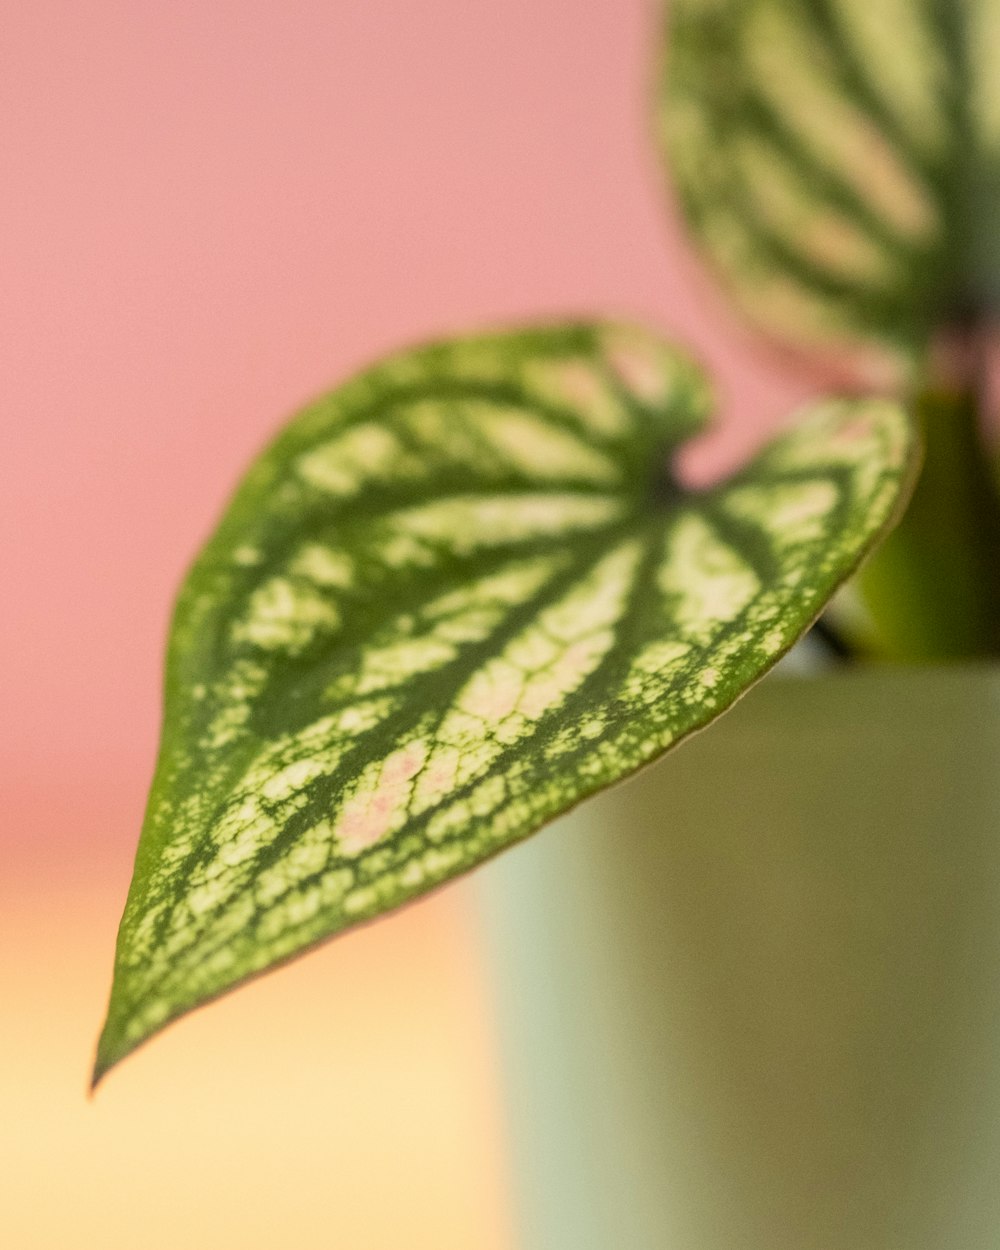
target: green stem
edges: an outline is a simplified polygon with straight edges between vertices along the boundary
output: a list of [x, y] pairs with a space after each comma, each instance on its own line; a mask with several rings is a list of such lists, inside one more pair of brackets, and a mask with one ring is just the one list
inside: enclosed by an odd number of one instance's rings
[[874, 630], [869, 649], [876, 658], [901, 661], [953, 660], [1000, 655], [1000, 498], [982, 427], [981, 386], [976, 383], [929, 386], [915, 396], [914, 409], [922, 428], [925, 448], [924, 467], [906, 515], [859, 575], [859, 588]]

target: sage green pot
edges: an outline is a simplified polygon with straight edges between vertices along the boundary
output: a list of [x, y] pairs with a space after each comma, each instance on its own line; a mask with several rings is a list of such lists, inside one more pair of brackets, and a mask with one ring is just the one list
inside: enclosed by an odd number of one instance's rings
[[866, 671], [812, 679], [770, 678], [713, 727], [628, 783], [594, 800], [500, 860], [479, 878], [506, 1073], [513, 1182], [521, 1232], [518, 1250], [992, 1250], [1000, 1246], [1000, 669]]

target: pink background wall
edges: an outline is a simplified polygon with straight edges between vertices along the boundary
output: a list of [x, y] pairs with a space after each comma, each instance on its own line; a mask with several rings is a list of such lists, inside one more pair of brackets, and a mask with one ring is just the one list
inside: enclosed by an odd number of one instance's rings
[[299, 403], [373, 357], [423, 336], [523, 317], [604, 310], [641, 317], [692, 343], [722, 378], [730, 438], [787, 409], [791, 386], [755, 359], [715, 293], [699, 293], [675, 223], [668, 219], [648, 135], [650, 0], [194, 0], [7, 2], [0, 42], [0, 120], [4, 169], [0, 213], [3, 285], [0, 326], [3, 595], [0, 634], [4, 686], [0, 754], [7, 777], [110, 776], [144, 782], [154, 746], [164, 625], [176, 582], [250, 455]]
[[[178, 1029], [114, 1079], [92, 1109], [82, 1103], [83, 1079], [107, 984], [112, 943], [156, 743], [162, 649], [169, 606], [179, 577], [249, 457], [295, 406], [375, 356], [423, 336], [525, 317], [604, 311], [644, 318], [691, 343], [719, 373], [725, 400], [722, 457], [747, 446], [806, 389], [755, 356], [717, 297], [702, 287], [665, 202], [647, 136], [651, 0], [38, 0], [0, 0], [0, 388], [0, 996], [3, 1093], [0, 1164], [19, 1199], [0, 1208], [0, 1239], [17, 1246], [214, 1244], [177, 1221], [176, 1187], [203, 1185], [201, 1216], [246, 1222], [234, 1245], [274, 1245], [253, 1204], [274, 1160], [244, 1157], [253, 1117], [273, 1132], [276, 1106], [299, 1107], [305, 1124], [319, 1114], [309, 1081], [260, 1096], [259, 1072], [335, 1067], [338, 1053], [350, 1072], [349, 1084], [328, 1094], [331, 1116], [364, 1098], [359, 1056], [370, 1055], [373, 1098], [414, 1047], [386, 1059], [387, 990], [350, 1011], [315, 1015], [303, 1004], [307, 991], [328, 1004], [331, 984], [391, 984], [389, 926], [333, 948]], [[400, 923], [416, 926], [442, 1013], [412, 1002], [398, 1034], [422, 1037], [457, 1081], [452, 1119], [415, 1095], [409, 1123], [426, 1169], [465, 1168], [470, 1185], [421, 1183], [428, 1246], [492, 1246], [482, 1222], [496, 1207], [495, 1120], [476, 1027], [482, 1013], [476, 972], [453, 957], [466, 935], [448, 894]], [[400, 1127], [381, 1137], [359, 1113], [351, 1159], [338, 1156], [344, 1194], [362, 1192], [365, 1167], [393, 1163]], [[287, 1032], [261, 1035], [222, 1094], [212, 1073], [256, 1021], [276, 1030], [287, 1005]], [[240, 1127], [241, 1190], [219, 1178], [227, 1148], [211, 1136], [232, 1115]], [[123, 1173], [141, 1198], [143, 1235], [113, 1181]], [[424, 1113], [443, 1124], [439, 1155], [429, 1149]], [[190, 1123], [208, 1131], [203, 1156], [191, 1157]], [[191, 1174], [170, 1173], [172, 1140]], [[414, 1090], [427, 1090], [427, 1067], [408, 1078]], [[369, 1229], [354, 1245], [389, 1246]], [[302, 1032], [320, 1040], [303, 1055]]]

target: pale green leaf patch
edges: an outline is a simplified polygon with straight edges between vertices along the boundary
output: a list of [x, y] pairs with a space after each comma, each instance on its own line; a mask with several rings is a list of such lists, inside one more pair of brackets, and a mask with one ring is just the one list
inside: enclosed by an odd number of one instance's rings
[[914, 444], [906, 414], [884, 400], [825, 400], [731, 480], [701, 491], [686, 490], [672, 474], [673, 453], [704, 426], [712, 400], [702, 375], [686, 357], [640, 328], [597, 324], [527, 330], [436, 345], [393, 357], [306, 409], [255, 463], [182, 589], [170, 635], [162, 748], [120, 934], [110, 1009], [98, 1052], [96, 1077], [177, 1016], [345, 929], [413, 899], [518, 841], [596, 790], [624, 777], [721, 713], [793, 644], [896, 514], [913, 474]]

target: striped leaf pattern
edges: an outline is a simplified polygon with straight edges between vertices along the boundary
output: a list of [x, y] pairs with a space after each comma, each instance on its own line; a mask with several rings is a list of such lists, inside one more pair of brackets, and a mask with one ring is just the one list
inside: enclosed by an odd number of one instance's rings
[[935, 328], [997, 307], [1000, 290], [1000, 78], [995, 65], [1000, 39], [1000, 0], [670, 0], [659, 96], [659, 131], [667, 163], [697, 240], [746, 314], [770, 332], [802, 346], [852, 348], [907, 371]]
[[633, 771], [721, 712], [793, 643], [893, 516], [912, 473], [913, 448], [905, 415], [886, 401], [827, 400], [729, 482], [697, 493], [683, 490], [670, 471], [673, 451], [703, 427], [711, 398], [701, 374], [684, 356], [636, 327], [573, 324], [476, 338], [411, 351], [370, 370], [303, 412], [254, 465], [182, 590], [172, 626], [162, 749], [120, 935], [111, 1005], [98, 1056], [97, 1076], [169, 1020], [331, 935], [416, 897], [524, 837], [587, 795]]

